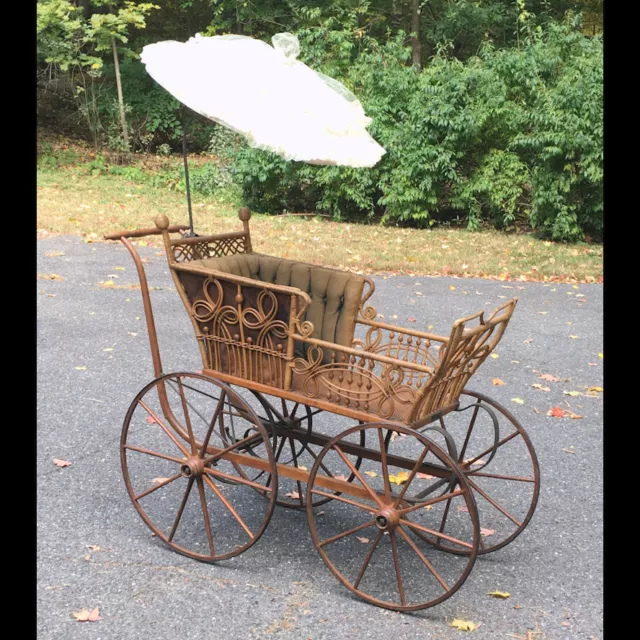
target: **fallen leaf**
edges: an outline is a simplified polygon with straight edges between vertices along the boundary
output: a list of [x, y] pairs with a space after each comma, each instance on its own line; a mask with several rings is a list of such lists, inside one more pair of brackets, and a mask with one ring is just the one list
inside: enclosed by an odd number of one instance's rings
[[300, 496], [300, 495], [297, 491], [293, 491], [289, 493], [284, 494], [286, 495], [284, 496], [294, 499], [299, 500]]
[[425, 473], [420, 472], [416, 474], [417, 478], [427, 480], [435, 479], [433, 478], [436, 477]]
[[512, 402], [514, 402], [518, 404], [523, 404], [525, 403], [524, 400], [518, 397], [516, 398], [511, 398]]
[[593, 363], [589, 362], [588, 365], [589, 366], [598, 366], [598, 364], [597, 363]]
[[497, 353], [493, 353], [489, 356], [494, 359], [500, 358], [499, 357], [499, 355]]
[[603, 387], [593, 386], [595, 387], [589, 387], [588, 390], [590, 392], [594, 392], [599, 393], [603, 392]]
[[411, 317], [406, 320], [409, 322], [416, 322], [416, 318]]
[[112, 349], [114, 348], [111, 347], [103, 349], [104, 352], [110, 352], [114, 350]]
[[481, 465], [485, 464], [485, 461], [481, 458], [473, 462], [471, 462], [472, 458], [470, 458], [463, 461], [463, 464], [467, 465], [471, 464], [471, 466], [477, 465]]
[[550, 392], [551, 391], [550, 387], [537, 383], [532, 385], [533, 388], [546, 392]]
[[539, 414], [539, 410], [538, 409], [534, 407], [533, 409], [537, 416]]
[[465, 505], [461, 505], [457, 507], [457, 511], [459, 512], [468, 513], [469, 511], [468, 507]]
[[556, 417], [560, 418], [565, 417], [565, 412], [561, 407], [557, 406], [550, 409], [547, 413], [547, 415], [552, 417]]
[[99, 285], [105, 288], [110, 288], [115, 286], [115, 282], [112, 280], [106, 280], [108, 281], [100, 282]]
[[504, 386], [505, 382], [498, 378], [491, 379], [494, 386]]
[[482, 528], [481, 527], [480, 532], [483, 537], [487, 537], [492, 535], [495, 534], [495, 530], [486, 528]]
[[532, 341], [532, 339], [530, 338], [527, 339], [522, 342], [525, 344], [530, 344]]
[[569, 338], [572, 339], [579, 339], [579, 336], [575, 335], [569, 335]]
[[297, 467], [299, 468], [299, 469], [304, 471], [308, 471], [308, 468], [305, 466], [301, 465]]
[[536, 313], [543, 315], [545, 315], [549, 313], [546, 311], [540, 311]]
[[426, 510], [431, 510], [433, 509], [433, 505], [428, 505], [423, 508]]
[[453, 291], [456, 290], [456, 287], [452, 285], [450, 285], [449, 288], [449, 290]]
[[136, 332], [127, 332], [130, 336], [135, 337], [138, 335]]
[[124, 271], [126, 267], [118, 266], [113, 269], [118, 270]]
[[406, 471], [402, 471], [395, 475], [389, 475], [389, 481], [397, 485], [401, 485], [405, 483], [408, 479], [410, 474]]
[[454, 619], [450, 626], [456, 629], [464, 631], [473, 631], [479, 627], [479, 624], [466, 620], [458, 619]]
[[584, 417], [584, 415], [580, 415], [570, 411], [566, 411], [565, 414], [568, 417], [572, 419], [583, 419]]
[[82, 371], [87, 370], [87, 367], [85, 366], [75, 366], [75, 369], [79, 371]]
[[370, 542], [369, 538], [357, 536], [356, 537], [361, 543], [366, 544]]
[[156, 423], [155, 417], [154, 419], [152, 415], [151, 417], [150, 415], [146, 417], [146, 422], [150, 424], [152, 424]]
[[94, 552], [97, 552], [102, 550], [100, 546], [96, 545], [87, 545], [87, 548]]
[[574, 454], [576, 452], [570, 449], [563, 448], [562, 451], [570, 454]]
[[512, 360], [511, 363], [516, 364], [520, 364], [520, 361], [514, 360]]
[[603, 353], [598, 353], [598, 357], [601, 359], [603, 359], [604, 355], [603, 357]]
[[81, 611], [77, 612], [73, 612], [73, 616], [77, 621], [82, 622], [87, 622], [85, 621], [94, 622], [102, 619], [99, 614], [99, 608], [97, 607], [90, 611], [86, 609], [82, 609]]
[[378, 474], [376, 472], [372, 471], [365, 471], [364, 473], [370, 477], [377, 477]]
[[73, 464], [69, 461], [55, 458], [54, 457], [53, 462], [57, 467], [64, 468], [72, 465]]
[[157, 477], [152, 479], [152, 483], [160, 483], [165, 482], [170, 479], [166, 477]]
[[507, 599], [511, 596], [508, 592], [504, 592], [496, 590], [496, 591], [489, 592], [487, 595], [497, 598], [502, 599]]
[[49, 251], [44, 253], [45, 258], [46, 257], [60, 257], [65, 255], [64, 251]]
[[63, 281], [64, 279], [63, 277], [58, 274], [52, 273], [50, 274], [37, 274], [37, 278], [40, 279], [54, 280], [59, 281]]
[[348, 477], [343, 474], [341, 474], [336, 476], [335, 475], [335, 479], [341, 480], [344, 481], [348, 481], [349, 479]]
[[538, 377], [541, 379], [552, 382], [556, 382], [560, 381], [560, 379], [550, 374], [543, 374]]
[[577, 391], [565, 391], [567, 390], [563, 391], [563, 394], [566, 395], [573, 397], [581, 396], [583, 395], [581, 392]]

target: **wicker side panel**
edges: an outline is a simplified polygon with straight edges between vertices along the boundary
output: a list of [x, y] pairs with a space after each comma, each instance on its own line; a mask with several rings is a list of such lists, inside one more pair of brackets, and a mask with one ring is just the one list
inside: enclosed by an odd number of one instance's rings
[[186, 262], [214, 257], [218, 257], [240, 253], [246, 253], [247, 249], [246, 237], [242, 234], [237, 237], [216, 238], [203, 239], [203, 242], [191, 243], [178, 243], [172, 247], [173, 257], [176, 262]]
[[196, 337], [203, 344], [204, 367], [234, 376], [241, 380], [248, 380], [279, 388], [284, 388], [291, 297], [287, 294], [271, 291], [263, 287], [234, 283], [217, 276], [175, 271], [185, 293], [187, 310], [196, 328]]

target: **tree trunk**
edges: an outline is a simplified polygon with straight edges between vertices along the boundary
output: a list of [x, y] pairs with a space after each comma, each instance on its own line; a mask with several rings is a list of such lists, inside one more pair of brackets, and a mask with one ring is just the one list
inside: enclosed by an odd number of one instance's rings
[[412, 0], [411, 28], [412, 34], [412, 61], [415, 66], [421, 67], [421, 53], [420, 30], [420, 15], [421, 13], [420, 0]]
[[121, 80], [118, 56], [115, 37], [112, 37], [112, 46], [115, 70], [120, 117], [124, 141], [128, 150], [129, 147], [129, 139], [125, 114]]

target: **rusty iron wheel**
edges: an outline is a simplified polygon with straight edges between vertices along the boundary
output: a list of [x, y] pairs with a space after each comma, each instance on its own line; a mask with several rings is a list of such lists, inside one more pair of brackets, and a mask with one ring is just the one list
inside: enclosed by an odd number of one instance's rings
[[251, 408], [229, 386], [210, 376], [194, 373], [175, 373], [161, 376], [144, 387], [131, 404], [124, 420], [121, 441], [121, 460], [125, 485], [136, 510], [156, 537], [181, 554], [206, 562], [214, 562], [239, 555], [258, 541], [270, 520], [277, 498], [277, 481], [272, 488], [257, 477], [255, 466], [244, 464], [249, 452], [261, 457], [264, 468], [277, 479], [277, 469], [269, 434]]
[[[474, 492], [480, 520], [481, 532], [479, 555], [497, 551], [513, 541], [528, 525], [536, 508], [540, 489], [540, 474], [538, 461], [530, 438], [520, 423], [506, 408], [483, 394], [465, 389], [461, 396], [461, 408], [444, 417], [442, 423], [447, 432], [453, 437], [457, 451], [457, 460]], [[425, 536], [425, 540], [429, 541], [439, 548], [454, 553], [464, 554], [465, 550], [448, 545], [446, 541]], [[452, 513], [449, 508], [444, 514], [439, 530], [443, 532]], [[461, 419], [466, 414], [469, 418]]]
[[[278, 427], [294, 427], [302, 431], [302, 438], [310, 436], [314, 431], [313, 417], [327, 415], [326, 411], [282, 398], [267, 397], [256, 392], [254, 394], [262, 406], [265, 416], [260, 416], [266, 427], [268, 422], [276, 434]], [[313, 465], [323, 447], [308, 440], [301, 440], [282, 435], [274, 435], [273, 449], [277, 463], [294, 466], [306, 472]], [[306, 491], [302, 485], [302, 481], [280, 476], [278, 494], [276, 504], [283, 507], [301, 510], [306, 509]], [[314, 498], [312, 507], [318, 507], [329, 502], [332, 497]], [[360, 467], [362, 459], [358, 458], [355, 462], [356, 469]], [[355, 479], [355, 474], [351, 473], [348, 478], [349, 483]], [[339, 416], [330, 413], [332, 420], [340, 420]], [[364, 447], [365, 443], [363, 431], [360, 445]], [[267, 479], [268, 487], [272, 479]]]
[[[311, 470], [307, 487], [307, 517], [313, 542], [324, 562], [341, 583], [361, 598], [378, 606], [398, 611], [413, 611], [437, 605], [455, 593], [467, 578], [474, 564], [479, 547], [480, 527], [473, 492], [464, 474], [455, 461], [431, 439], [402, 425], [389, 423], [369, 423], [347, 429], [326, 444]], [[358, 480], [332, 500], [322, 512], [311, 508], [312, 497], [327, 495], [326, 486], [331, 483], [323, 467], [330, 468], [333, 478], [345, 478], [349, 470]], [[447, 481], [448, 491], [409, 505], [403, 497], [425, 484], [428, 471]], [[436, 531], [446, 501], [453, 504], [460, 516], [452, 529], [445, 533]], [[416, 534], [429, 534], [469, 551], [462, 556], [442, 552]], [[360, 469], [356, 471], [353, 458], [361, 452], [358, 444], [361, 430], [366, 432], [367, 450]]]

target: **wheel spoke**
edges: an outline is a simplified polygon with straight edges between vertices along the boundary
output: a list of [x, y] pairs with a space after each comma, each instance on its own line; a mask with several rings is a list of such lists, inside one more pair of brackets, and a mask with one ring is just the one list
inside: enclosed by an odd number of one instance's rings
[[[330, 470], [323, 464], [325, 463], [320, 462], [320, 467], [324, 470], [327, 475], [333, 478], [334, 476]], [[314, 459], [318, 459], [318, 455], [314, 452], [313, 452], [308, 443], [305, 445], [305, 449], [312, 455]]]
[[212, 490], [228, 510], [234, 517], [248, 535], [250, 539], [254, 539], [254, 535], [240, 516], [226, 498], [219, 487], [207, 476], [203, 476], [205, 480]]
[[201, 456], [203, 459], [208, 447], [210, 439], [212, 435], [216, 420], [217, 420], [224, 405], [225, 393], [223, 390], [219, 399], [215, 410], [209, 425], [207, 432], [203, 441], [201, 452]]
[[204, 484], [202, 477], [198, 476], [197, 479], [198, 490], [200, 498], [201, 506], [205, 523], [205, 527], [211, 555], [212, 559], [215, 556], [214, 545], [211, 529], [211, 525], [209, 517], [208, 510], [206, 503], [206, 498], [204, 490]]
[[474, 410], [467, 433], [458, 460], [461, 464], [463, 462], [466, 451], [470, 438], [473, 429], [476, 421], [480, 406], [480, 403], [478, 403]]
[[375, 507], [356, 502], [356, 501], [346, 498], [341, 495], [328, 493], [318, 489], [312, 489], [310, 493], [326, 497], [331, 498], [359, 508], [368, 512], [372, 513], [376, 513], [378, 511]]
[[183, 412], [191, 446], [192, 451], [192, 455], [197, 455], [197, 449], [194, 435], [190, 417], [187, 406], [187, 402], [185, 397], [184, 392], [180, 378], [178, 378], [178, 388], [181, 400]]
[[[282, 450], [286, 441], [286, 438], [281, 438], [280, 442], [278, 446], [278, 449], [275, 455], [275, 460], [276, 464], [279, 461]], [[272, 478], [272, 474], [270, 472], [268, 478], [266, 482], [266, 486], [269, 486]]]
[[300, 404], [299, 402], [296, 402], [290, 415], [291, 420], [295, 419], [295, 416]]
[[422, 503], [398, 510], [401, 515], [405, 515], [413, 511], [435, 504], [444, 500], [450, 500], [457, 496], [465, 494], [465, 490], [456, 490], [456, 491], [434, 498]]
[[144, 448], [133, 445], [128, 444], [123, 446], [126, 449], [138, 452], [148, 455], [168, 460], [175, 462], [179, 464], [183, 464], [185, 460], [184, 458], [182, 459], [176, 457], [161, 453], [152, 451]]
[[[293, 438], [288, 438], [293, 458], [293, 462], [296, 469], [298, 466], [297, 460], [297, 456], [295, 451], [295, 447]], [[298, 489], [298, 498], [301, 506], [305, 505], [302, 495], [302, 488], [300, 480], [296, 480], [297, 485]]]
[[438, 581], [447, 593], [449, 590], [449, 586], [432, 564], [420, 550], [413, 540], [410, 537], [401, 527], [398, 527], [398, 532], [420, 559]]
[[416, 523], [412, 521], [401, 518], [399, 523], [413, 529], [417, 529], [424, 532], [432, 535], [449, 541], [464, 547], [472, 549], [473, 545], [463, 541], [456, 538], [423, 526]]
[[380, 452], [382, 469], [384, 485], [384, 491], [385, 497], [388, 501], [391, 495], [391, 491], [389, 477], [387, 459], [387, 452], [385, 440], [383, 439], [382, 432], [382, 427], [378, 431], [380, 448]]
[[370, 562], [374, 552], [383, 534], [383, 530], [379, 530], [377, 535], [368, 552], [365, 558], [364, 562], [358, 575], [356, 579], [352, 585], [356, 590], [364, 575], [365, 571], [368, 566]]
[[522, 523], [520, 522], [508, 512], [480, 488], [478, 485], [468, 478], [467, 478], [470, 485], [496, 509], [500, 512], [517, 526], [520, 527]]
[[363, 486], [371, 496], [376, 503], [377, 503], [381, 508], [383, 504], [379, 497], [373, 490], [363, 477], [358, 470], [343, 452], [336, 443], [333, 448], [340, 456], [348, 467], [350, 468], [352, 472], [358, 479]]
[[493, 478], [512, 481], [525, 482], [535, 483], [535, 478], [531, 478], [518, 476], [511, 476], [498, 474], [494, 474], [482, 472], [471, 472], [465, 475], [468, 476]]
[[392, 529], [390, 532], [391, 543], [394, 563], [397, 581], [398, 589], [402, 605], [404, 606], [406, 603], [403, 584], [402, 582], [400, 565], [397, 548], [397, 543], [395, 535], [395, 530]]
[[289, 416], [288, 409], [286, 402], [284, 398], [281, 398], [281, 400], [283, 415], [285, 418]]
[[167, 478], [141, 493], [134, 497], [134, 501], [137, 501], [144, 497], [165, 486], [172, 482], [181, 477], [181, 473], [177, 473], [169, 478]]
[[375, 520], [371, 520], [355, 527], [349, 530], [336, 535], [332, 537], [328, 538], [323, 541], [318, 543], [320, 547], [330, 544], [359, 531], [375, 524]]
[[497, 451], [497, 449], [521, 433], [519, 431], [515, 431], [501, 440], [497, 445], [490, 447], [478, 455], [466, 462], [464, 462], [462, 466], [465, 468], [469, 467], [475, 462], [484, 456], [494, 451]]
[[424, 459], [429, 451], [431, 447], [425, 447], [422, 453], [416, 462], [407, 480], [402, 488], [401, 492], [393, 504], [393, 508], [397, 508], [398, 505], [404, 496], [409, 486], [413, 480]]
[[273, 488], [263, 485], [261, 485], [250, 480], [241, 477], [228, 474], [220, 471], [216, 469], [209, 468], [205, 468], [204, 471], [208, 474], [217, 477], [224, 478], [238, 484], [243, 484], [257, 489], [262, 492], [271, 492]]
[[175, 534], [183, 512], [185, 507], [193, 485], [195, 478], [191, 477], [193, 478], [189, 478], [186, 490], [179, 508], [173, 525], [170, 533], [168, 537], [168, 541], [171, 542]]
[[246, 445], [251, 442], [261, 438], [263, 436], [259, 433], [257, 433], [242, 439], [229, 446], [215, 454], [203, 459], [205, 466], [210, 464], [216, 460], [222, 457], [233, 450]]
[[166, 434], [174, 443], [178, 447], [185, 457], [189, 457], [188, 451], [177, 438], [152, 410], [148, 406], [141, 398], [138, 402], [147, 412], [161, 428]]

